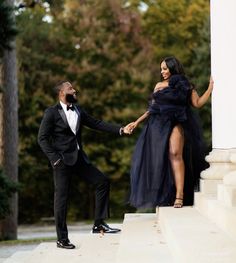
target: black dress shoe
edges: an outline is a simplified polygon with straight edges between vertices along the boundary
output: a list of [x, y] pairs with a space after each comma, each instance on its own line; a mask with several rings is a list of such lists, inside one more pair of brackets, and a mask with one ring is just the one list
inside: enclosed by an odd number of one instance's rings
[[75, 244], [74, 246], [72, 243], [71, 244], [69, 240], [66, 241], [62, 240], [60, 241], [59, 239], [57, 242], [57, 246], [58, 248], [73, 249], [75, 248]]
[[92, 233], [116, 233], [121, 231], [121, 229], [116, 228], [112, 228], [104, 222], [102, 222], [102, 223], [98, 225], [94, 225], [92, 229]]

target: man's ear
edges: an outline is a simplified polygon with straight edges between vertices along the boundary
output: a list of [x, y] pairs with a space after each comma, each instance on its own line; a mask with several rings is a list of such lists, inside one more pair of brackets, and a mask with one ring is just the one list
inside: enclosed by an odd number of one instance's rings
[[64, 90], [62, 89], [64, 88], [60, 89], [59, 93], [59, 97], [60, 96], [64, 95]]

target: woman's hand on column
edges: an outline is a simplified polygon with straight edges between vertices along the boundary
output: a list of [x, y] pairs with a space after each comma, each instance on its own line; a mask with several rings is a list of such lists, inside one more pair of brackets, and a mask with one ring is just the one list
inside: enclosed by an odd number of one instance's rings
[[202, 96], [199, 97], [199, 96], [196, 90], [194, 89], [192, 90], [191, 99], [192, 104], [194, 107], [199, 108], [203, 106], [207, 101], [211, 94], [214, 86], [214, 82], [212, 78], [213, 77], [210, 77], [209, 82], [208, 88], [207, 89]]
[[214, 87], [214, 82], [212, 76], [210, 76], [208, 89], [209, 89], [211, 93]]

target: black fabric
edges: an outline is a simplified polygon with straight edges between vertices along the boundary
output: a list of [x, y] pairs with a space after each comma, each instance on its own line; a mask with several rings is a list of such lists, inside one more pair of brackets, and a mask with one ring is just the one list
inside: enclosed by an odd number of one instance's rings
[[56, 225], [58, 240], [64, 240], [68, 239], [68, 233], [66, 221], [67, 209], [69, 194], [70, 186], [73, 176], [79, 176], [83, 180], [95, 186], [95, 220], [101, 221], [109, 216], [109, 192], [110, 186], [109, 179], [95, 167], [93, 165], [86, 162], [85, 161], [81, 153], [79, 151], [77, 162], [73, 166], [69, 166], [62, 163], [58, 164], [54, 169], [54, 183], [55, 187], [54, 202], [54, 213]]
[[74, 111], [75, 109], [74, 105], [67, 105], [67, 111], [70, 110]]
[[42, 149], [45, 154], [46, 154], [52, 165], [60, 158], [64, 164], [70, 165], [74, 165], [77, 160], [78, 150], [77, 143], [86, 162], [89, 162], [88, 156], [84, 153], [81, 138], [81, 131], [83, 126], [102, 131], [110, 132], [114, 133], [118, 135], [121, 127], [116, 125], [110, 124], [103, 121], [94, 119], [93, 117], [88, 114], [77, 105], [74, 105], [76, 111], [78, 115], [78, 121], [76, 129], [76, 134], [73, 133], [67, 121], [66, 116], [60, 104], [58, 104], [47, 109], [44, 114], [39, 130], [38, 137], [38, 142]]
[[77, 105], [74, 105], [74, 109], [78, 115], [78, 119], [76, 127], [76, 134], [73, 133], [67, 121], [65, 113], [60, 104], [51, 107], [46, 110], [39, 129], [38, 138], [38, 142], [44, 152], [50, 161], [53, 168], [54, 174], [55, 195], [54, 196], [54, 210], [58, 240], [62, 240], [66, 241], [68, 238], [68, 233], [66, 221], [68, 199], [70, 190], [70, 186], [73, 176], [78, 176], [82, 179], [95, 186], [95, 219], [103, 219], [108, 217], [109, 207], [109, 190], [110, 184], [108, 178], [104, 175], [95, 167], [91, 164], [83, 149], [81, 138], [81, 131], [83, 126], [102, 131], [112, 132], [119, 135], [120, 126], [114, 125], [95, 119], [89, 115]]
[[190, 102], [190, 98], [192, 90], [188, 81], [183, 75], [175, 75], [170, 78], [168, 87], [153, 93], [152, 97], [152, 101], [149, 108], [150, 114], [139, 137], [133, 154], [131, 172], [131, 187], [130, 204], [136, 207], [152, 207], [173, 205], [175, 198], [175, 191], [174, 179], [169, 158], [169, 139], [172, 131], [175, 126], [180, 124], [184, 131], [184, 145], [183, 156], [185, 167], [184, 205], [193, 205], [193, 196], [195, 185], [197, 185], [200, 173], [206, 166], [204, 158], [204, 146], [200, 127], [197, 118], [191, 109]]

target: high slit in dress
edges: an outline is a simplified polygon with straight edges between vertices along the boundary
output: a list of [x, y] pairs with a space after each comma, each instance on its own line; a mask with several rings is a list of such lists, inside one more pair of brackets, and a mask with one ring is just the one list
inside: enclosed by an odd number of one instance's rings
[[177, 124], [182, 126], [184, 134], [184, 139], [183, 158], [185, 166], [184, 199], [184, 205], [193, 205], [194, 194], [194, 190], [198, 183], [201, 171], [206, 167], [206, 163], [204, 159], [204, 146], [201, 129], [199, 123], [198, 118], [192, 110], [190, 101], [191, 97], [192, 87], [186, 77], [182, 75], [172, 75], [169, 81], [168, 87], [161, 90], [157, 91], [152, 94], [152, 102], [149, 107], [149, 115], [145, 124], [137, 141], [132, 158], [130, 178], [131, 188], [130, 199], [129, 201], [131, 205], [138, 208], [142, 207], [144, 208], [160, 206], [166, 206], [173, 205], [176, 193], [173, 173], [169, 157], [169, 139], [173, 129]]

